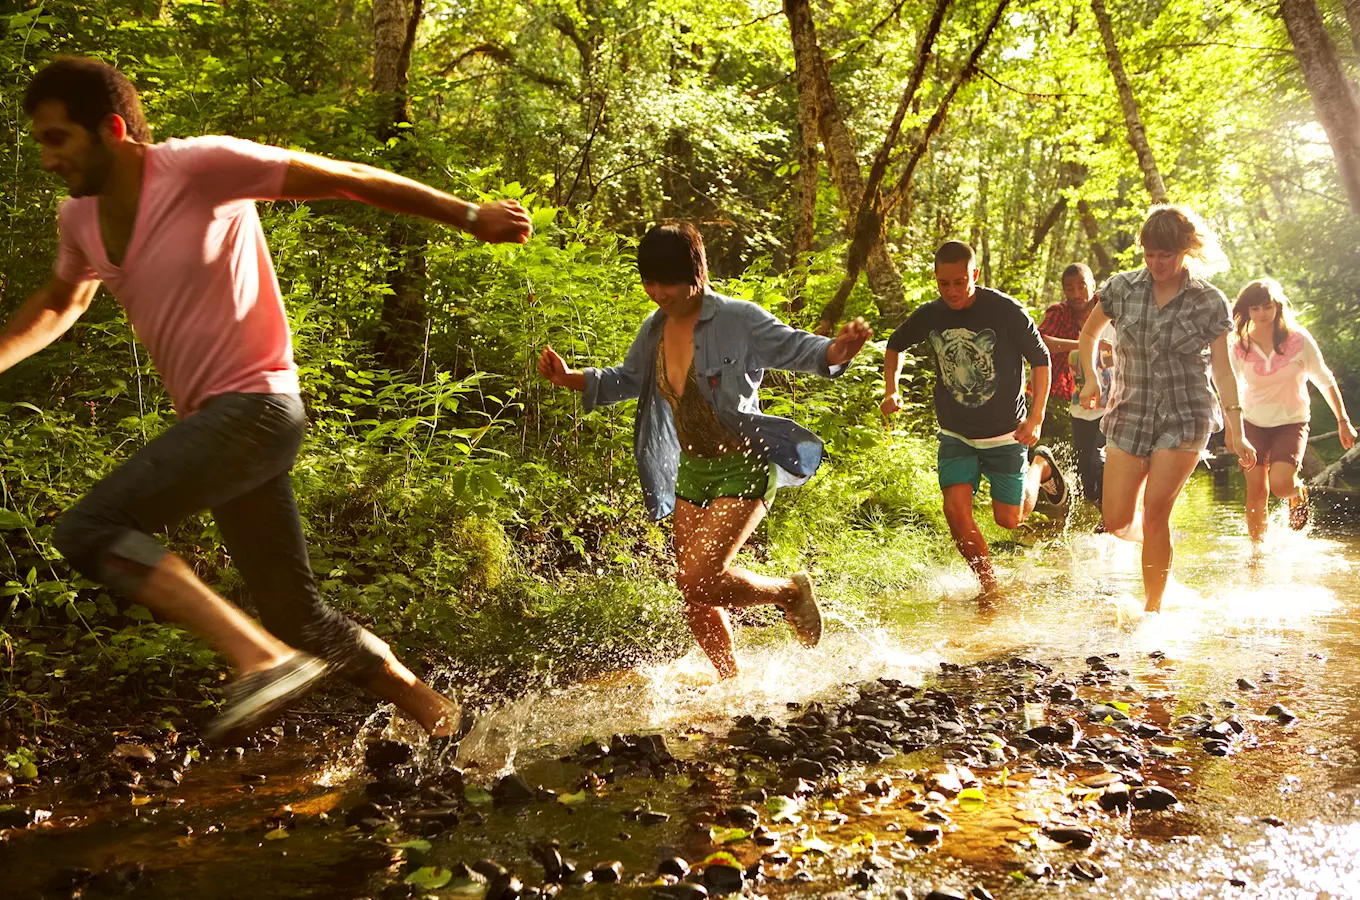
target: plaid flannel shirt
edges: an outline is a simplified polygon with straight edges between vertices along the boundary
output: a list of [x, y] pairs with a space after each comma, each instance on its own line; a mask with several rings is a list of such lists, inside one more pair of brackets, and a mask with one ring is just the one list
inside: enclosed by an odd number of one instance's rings
[[1156, 449], [1169, 449], [1204, 438], [1224, 426], [1220, 407], [1210, 379], [1210, 344], [1233, 327], [1229, 304], [1223, 293], [1210, 283], [1190, 275], [1179, 293], [1160, 311], [1155, 304], [1151, 274], [1144, 268], [1112, 276], [1098, 292], [1103, 312], [1112, 319], [1115, 328], [1116, 376], [1103, 429], [1110, 442], [1133, 455], [1148, 456]]

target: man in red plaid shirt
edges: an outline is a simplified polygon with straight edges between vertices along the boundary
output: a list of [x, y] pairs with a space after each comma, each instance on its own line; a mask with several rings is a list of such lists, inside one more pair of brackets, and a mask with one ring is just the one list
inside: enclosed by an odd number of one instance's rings
[[1064, 271], [1062, 283], [1065, 300], [1049, 307], [1038, 329], [1051, 354], [1052, 362], [1050, 395], [1063, 401], [1064, 406], [1071, 401], [1074, 388], [1074, 378], [1068, 354], [1079, 349], [1079, 337], [1086, 321], [1095, 306], [1094, 279], [1088, 266], [1075, 262]]

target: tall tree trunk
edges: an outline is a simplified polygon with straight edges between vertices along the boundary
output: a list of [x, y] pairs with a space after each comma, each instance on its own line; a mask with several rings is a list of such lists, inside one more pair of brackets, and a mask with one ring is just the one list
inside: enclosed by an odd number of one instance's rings
[[1356, 54], [1360, 57], [1360, 0], [1343, 0], [1343, 6], [1349, 34], [1353, 48]]
[[1097, 222], [1088, 201], [1081, 199], [1077, 204], [1083, 230], [1090, 248], [1097, 262], [1095, 274], [1097, 284], [1102, 282], [1113, 273], [1115, 263], [1109, 249], [1101, 239]]
[[787, 265], [792, 274], [791, 307], [794, 312], [803, 309], [806, 304], [805, 292], [808, 258], [812, 252], [815, 236], [817, 195], [819, 180], [819, 149], [816, 127], [816, 113], [801, 102], [798, 104], [799, 134], [798, 172], [795, 190], [796, 203], [794, 231]]
[[1280, 10], [1311, 96], [1318, 118], [1328, 137], [1342, 184], [1353, 212], [1360, 214], [1360, 103], [1341, 66], [1337, 53], [1314, 0], [1281, 0]]
[[[846, 233], [854, 241], [855, 217], [864, 195], [863, 178], [853, 141], [839, 108], [822, 52], [818, 43], [809, 0], [784, 0], [784, 10], [789, 23], [795, 58], [800, 120], [808, 114], [801, 107], [815, 110], [817, 131], [825, 150], [831, 179], [847, 217]], [[868, 251], [874, 262], [869, 284], [879, 300], [880, 311], [886, 316], [904, 316], [905, 305], [900, 272], [883, 245], [881, 238]]]
[[1141, 119], [1138, 106], [1129, 82], [1104, 0], [1089, 0], [1103, 41], [1108, 67], [1117, 88], [1124, 116], [1130, 144], [1134, 151], [1143, 174], [1145, 185], [1154, 204], [1166, 203], [1167, 197], [1166, 189], [1159, 171]]
[[[378, 100], [377, 137], [386, 144], [394, 144], [388, 154], [392, 170], [411, 169], [411, 154], [406, 135], [412, 122], [407, 86], [411, 55], [424, 0], [373, 0], [374, 68], [372, 88]], [[425, 303], [427, 237], [423, 224], [407, 217], [398, 217], [391, 222], [386, 237], [393, 257], [386, 275], [390, 293], [385, 297], [381, 317], [381, 331], [376, 349], [385, 364], [395, 368], [408, 368], [419, 358], [427, 313]]]

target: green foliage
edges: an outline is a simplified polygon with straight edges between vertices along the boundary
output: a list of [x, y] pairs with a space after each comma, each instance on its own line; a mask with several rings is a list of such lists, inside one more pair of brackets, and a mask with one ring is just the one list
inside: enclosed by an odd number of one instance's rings
[[[1, 312], [8, 315], [49, 276], [58, 190], [41, 167], [19, 103], [28, 77], [53, 54], [91, 52], [120, 65], [138, 84], [157, 139], [219, 131], [397, 170], [469, 198], [516, 197], [531, 209], [537, 236], [525, 247], [488, 246], [432, 225], [407, 242], [394, 240], [390, 215], [354, 203], [278, 203], [260, 206], [292, 325], [311, 426], [293, 477], [325, 597], [428, 667], [552, 678], [675, 652], [689, 643], [677, 606], [666, 526], [645, 521], [633, 464], [630, 404], [583, 416], [579, 395], [553, 389], [535, 375], [534, 356], [547, 343], [579, 365], [620, 360], [649, 309], [630, 256], [645, 225], [670, 215], [700, 222], [720, 288], [809, 328], [841, 279], [846, 213], [823, 166], [813, 252], [805, 273], [786, 270], [798, 176], [798, 100], [786, 20], [736, 0], [483, 0], [427, 2], [410, 70], [411, 126], [383, 138], [383, 100], [370, 89], [373, 47], [368, 6], [302, 0], [233, 0], [229, 3], [23, 0], [0, 7]], [[112, 300], [104, 295], [65, 339], [0, 376], [0, 645], [6, 689], [0, 711], [34, 735], [54, 716], [94, 714], [112, 690], [179, 723], [201, 715], [222, 675], [204, 645], [75, 574], [49, 545], [56, 518], [97, 480], [174, 421], [157, 376]], [[944, 238], [966, 238], [981, 250], [985, 280], [1040, 308], [1057, 297], [1057, 273], [1071, 260], [1093, 261], [1089, 227], [1122, 267], [1138, 264], [1131, 237], [1147, 203], [1088, 5], [1082, 0], [1040, 0], [1013, 6], [976, 75], [961, 91], [886, 236], [911, 302], [931, 297], [930, 253]], [[1235, 267], [1221, 282], [1230, 291], [1261, 272], [1281, 276], [1349, 390], [1360, 367], [1360, 232], [1337, 198], [1336, 172], [1273, 9], [1171, 1], [1114, 8], [1115, 24], [1151, 141], [1174, 199], [1195, 204], [1221, 231]], [[765, 410], [804, 422], [827, 440], [828, 464], [808, 486], [784, 493], [742, 561], [773, 572], [811, 565], [834, 602], [868, 615], [939, 560], [952, 559], [933, 478], [929, 366], [907, 358], [907, 407], [888, 432], [880, 420], [882, 335], [838, 381], [768, 373]], [[831, 80], [864, 169], [876, 150], [912, 65], [929, 5], [836, 0], [812, 5]], [[953, 4], [903, 135], [919, 136], [995, 6], [982, 0]], [[250, 601], [208, 516], [181, 523], [166, 538], [205, 580], [243, 603]], [[394, 301], [391, 275], [415, 248], [421, 262], [418, 340], [384, 353]], [[846, 312], [876, 319], [876, 300], [861, 281]]]

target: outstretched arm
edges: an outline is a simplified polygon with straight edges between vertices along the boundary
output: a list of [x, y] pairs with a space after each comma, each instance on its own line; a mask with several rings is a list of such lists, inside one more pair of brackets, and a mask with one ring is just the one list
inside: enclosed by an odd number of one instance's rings
[[1091, 312], [1083, 329], [1079, 341], [1079, 362], [1083, 371], [1084, 385], [1079, 400], [1079, 405], [1084, 409], [1095, 409], [1100, 403], [1100, 385], [1096, 360], [1099, 337], [1110, 321], [1109, 317], [1098, 304]]
[[1227, 331], [1214, 339], [1210, 346], [1211, 358], [1211, 374], [1224, 414], [1228, 449], [1239, 457], [1239, 463], [1245, 470], [1255, 466], [1256, 456], [1255, 449], [1245, 437], [1242, 424], [1243, 419], [1237, 381], [1229, 357]]
[[0, 372], [6, 371], [14, 365], [46, 347], [67, 331], [88, 308], [99, 286], [99, 281], [89, 280], [74, 285], [54, 276], [45, 287], [32, 295], [16, 312], [0, 334]]
[[1355, 445], [1357, 438], [1357, 432], [1348, 415], [1339, 387], [1334, 382], [1323, 394], [1333, 412], [1338, 424], [1338, 438], [1344, 450], [1349, 450]]
[[532, 230], [530, 217], [516, 200], [474, 204], [405, 177], [365, 164], [335, 160], [307, 153], [291, 153], [280, 198], [299, 200], [326, 199], [351, 199], [401, 214], [421, 217], [464, 230], [480, 240], [490, 243], [525, 243]]
[[539, 357], [537, 365], [539, 374], [555, 386], [571, 389], [580, 392], [584, 392], [586, 388], [585, 376], [583, 371], [568, 367], [564, 359], [549, 345], [544, 348]]
[[885, 352], [884, 363], [884, 399], [879, 406], [884, 417], [893, 415], [900, 410], [902, 405], [899, 392], [900, 375], [903, 364], [902, 354], [898, 351], [889, 349]]

